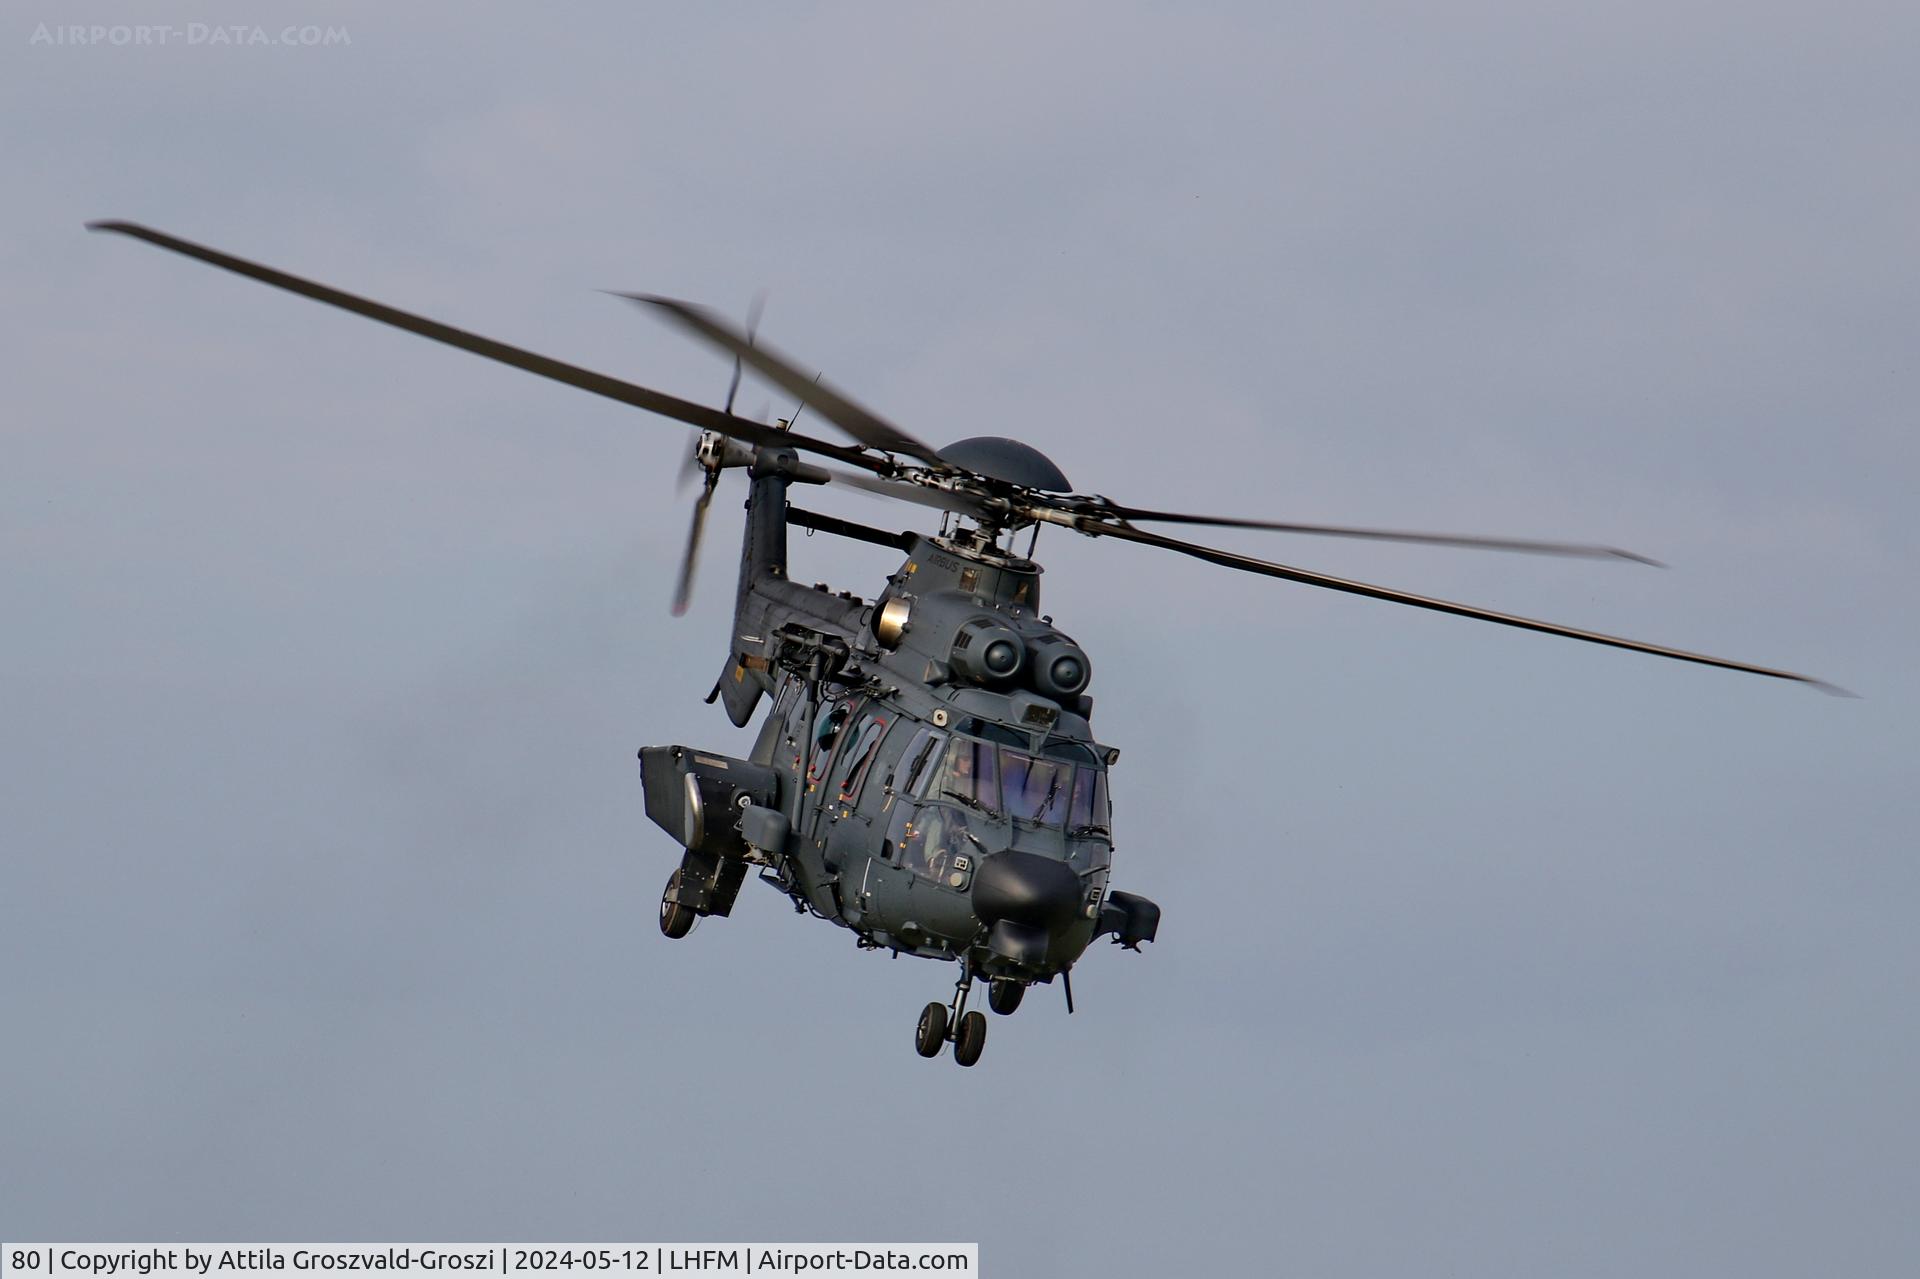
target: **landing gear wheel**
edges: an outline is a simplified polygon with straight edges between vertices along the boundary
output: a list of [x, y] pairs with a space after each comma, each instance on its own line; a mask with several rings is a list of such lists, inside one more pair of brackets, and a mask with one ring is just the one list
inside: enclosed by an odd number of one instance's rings
[[959, 1021], [955, 1041], [954, 1056], [957, 1063], [965, 1068], [975, 1065], [980, 1058], [984, 1049], [987, 1031], [987, 1019], [982, 1012], [975, 1010], [963, 1015]]
[[945, 1043], [948, 1022], [946, 1005], [936, 1002], [929, 1002], [920, 1016], [916, 1031], [916, 1048], [921, 1057], [932, 1058], [939, 1055]]
[[1026, 988], [1025, 984], [1011, 979], [999, 978], [991, 981], [989, 988], [989, 1005], [993, 1012], [1000, 1015], [1010, 1015], [1020, 1006]]
[[681, 872], [677, 869], [670, 878], [660, 904], [659, 926], [662, 933], [670, 939], [684, 938], [693, 927], [697, 917], [696, 912], [690, 907], [671, 900], [669, 895], [676, 890], [681, 880]]

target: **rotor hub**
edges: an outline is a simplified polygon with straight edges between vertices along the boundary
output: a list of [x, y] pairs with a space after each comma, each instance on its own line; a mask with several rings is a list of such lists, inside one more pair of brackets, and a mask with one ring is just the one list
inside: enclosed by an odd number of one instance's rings
[[942, 461], [982, 478], [1027, 489], [1056, 493], [1070, 493], [1073, 487], [1058, 466], [1044, 454], [1024, 442], [1007, 437], [981, 436], [960, 440], [939, 451], [939, 456]]

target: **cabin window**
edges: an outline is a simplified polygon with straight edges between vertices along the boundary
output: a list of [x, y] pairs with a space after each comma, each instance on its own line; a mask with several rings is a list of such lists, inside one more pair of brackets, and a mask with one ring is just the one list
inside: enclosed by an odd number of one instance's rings
[[822, 707], [815, 720], [813, 731], [814, 744], [811, 752], [808, 779], [809, 783], [815, 782], [827, 775], [835, 747], [841, 739], [841, 732], [851, 712], [851, 702], [841, 700]]
[[816, 751], [824, 753], [833, 748], [851, 710], [850, 704], [843, 701], [828, 704], [822, 708], [816, 718], [814, 734]]
[[839, 796], [844, 802], [857, 799], [884, 736], [889, 719], [878, 715], [871, 715], [865, 718], [852, 740], [852, 744], [844, 753], [844, 764], [840, 772], [841, 779]]

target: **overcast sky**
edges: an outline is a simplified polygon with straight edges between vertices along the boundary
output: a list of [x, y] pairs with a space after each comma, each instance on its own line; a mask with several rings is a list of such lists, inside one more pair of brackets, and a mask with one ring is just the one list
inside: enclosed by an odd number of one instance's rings
[[[1919, 18], [1911, 4], [1015, 5], [595, 5], [490, 18], [457, 4], [54, 5], [11, 5], [0, 43], [6, 413], [0, 416], [0, 1237], [17, 1238], [979, 1240], [985, 1274], [1904, 1275], [1920, 1259], [1916, 591], [1920, 297]], [[728, 365], [597, 288], [668, 292], [739, 313], [766, 287], [765, 334], [921, 436], [1017, 435], [1052, 455], [1079, 489], [1176, 509], [1612, 542], [1672, 569], [1226, 534], [1221, 543], [1317, 569], [1827, 677], [1861, 700], [1264, 581], [1127, 545], [1042, 534], [1047, 609], [1093, 654], [1096, 732], [1118, 747], [1116, 885], [1163, 904], [1161, 939], [1140, 957], [1102, 947], [1076, 970], [1077, 1014], [1041, 988], [968, 1071], [913, 1055], [912, 1022], [953, 969], [868, 955], [761, 886], [677, 944], [653, 920], [676, 847], [644, 818], [634, 749], [674, 741], [744, 755], [751, 738], [700, 701], [725, 658], [739, 479], [727, 478], [694, 611], [667, 615], [689, 502], [672, 487], [687, 430], [127, 241], [82, 232], [93, 217], [128, 217], [691, 398], [720, 402]], [[795, 538], [795, 576], [873, 593], [891, 564], [874, 548]], [[188, 44], [193, 22], [344, 28], [329, 47]], [[41, 22], [171, 24], [166, 46], [36, 42]], [[907, 527], [923, 513], [827, 493], [824, 508]]]

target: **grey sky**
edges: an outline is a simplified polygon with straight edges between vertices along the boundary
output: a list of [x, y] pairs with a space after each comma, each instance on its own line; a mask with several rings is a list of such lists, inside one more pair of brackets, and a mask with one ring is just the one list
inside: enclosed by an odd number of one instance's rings
[[[345, 26], [347, 48], [41, 47], [30, 36], [68, 13], [14, 6], [0, 48], [6, 200], [0, 682], [0, 1237], [980, 1239], [986, 1273], [1406, 1275], [1909, 1274], [1920, 1251], [1915, 799], [1920, 230], [1915, 11], [1906, 5], [1323, 6], [601, 6], [489, 19], [459, 5], [179, 5], [84, 20]], [[724, 489], [693, 614], [666, 615], [688, 505], [672, 491], [685, 430], [81, 228], [124, 216], [692, 398], [720, 400], [727, 365], [594, 289], [648, 289], [740, 311], [767, 286], [767, 335], [921, 435], [1016, 434], [1050, 453], [1081, 489], [1169, 508], [1614, 542], [1668, 560], [1671, 570], [1248, 536], [1218, 540], [1313, 568], [1824, 676], [1862, 701], [1251, 579], [1125, 546], [1043, 534], [1049, 609], [1094, 655], [1097, 730], [1119, 747], [1117, 883], [1164, 905], [1162, 938], [1143, 958], [1100, 950], [1078, 970], [1076, 1016], [1038, 991], [970, 1073], [911, 1054], [910, 1024], [951, 970], [869, 956], [761, 889], [678, 945], [651, 918], [673, 847], [644, 817], [633, 750], [656, 741], [745, 748], [703, 695], [721, 661], [739, 487]], [[796, 573], [872, 592], [887, 557], [820, 539], [795, 543]], [[883, 521], [887, 508], [845, 495], [831, 509]]]

